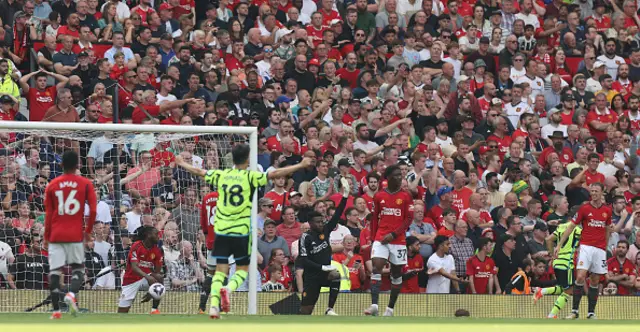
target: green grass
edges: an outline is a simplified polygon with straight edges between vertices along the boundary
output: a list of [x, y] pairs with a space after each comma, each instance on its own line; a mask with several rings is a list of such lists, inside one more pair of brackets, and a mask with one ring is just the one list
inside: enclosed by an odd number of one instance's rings
[[75, 318], [65, 314], [61, 321], [49, 321], [49, 314], [0, 314], [0, 331], [38, 331], [53, 332], [60, 331], [109, 332], [148, 331], [158, 332], [162, 331], [179, 332], [210, 331], [277, 332], [294, 330], [306, 332], [317, 331], [333, 332], [376, 331], [395, 332], [395, 324], [403, 331], [440, 331], [444, 332], [469, 331], [477, 332], [550, 331], [556, 332], [569, 331], [592, 332], [613, 329], [617, 332], [640, 331], [640, 327], [637, 321], [595, 321], [579, 320], [573, 321], [533, 319], [455, 319], [451, 318], [441, 319], [410, 317], [332, 317], [314, 316], [310, 317], [296, 316], [223, 316], [221, 320], [212, 321], [205, 315], [155, 315], [84, 314]]

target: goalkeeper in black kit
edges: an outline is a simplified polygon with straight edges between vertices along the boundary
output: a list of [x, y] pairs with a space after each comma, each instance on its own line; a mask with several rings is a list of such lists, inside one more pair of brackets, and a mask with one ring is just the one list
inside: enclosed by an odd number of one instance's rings
[[332, 250], [329, 242], [330, 234], [337, 225], [344, 210], [350, 190], [348, 181], [344, 178], [340, 178], [343, 197], [330, 221], [325, 225], [323, 216], [314, 211], [309, 214], [309, 220], [310, 230], [302, 234], [299, 244], [299, 254], [296, 265], [304, 268], [303, 277], [303, 293], [300, 314], [306, 315], [310, 315], [313, 311], [320, 294], [321, 287], [330, 287], [328, 307], [324, 315], [337, 316], [333, 309], [336, 302], [339, 291], [340, 281], [340, 276], [335, 266], [331, 266], [331, 260]]

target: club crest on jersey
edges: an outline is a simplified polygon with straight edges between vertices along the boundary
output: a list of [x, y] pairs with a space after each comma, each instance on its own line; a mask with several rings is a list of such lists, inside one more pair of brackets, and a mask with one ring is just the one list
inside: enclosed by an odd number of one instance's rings
[[153, 259], [155, 258], [155, 254], [153, 252], [150, 256], [150, 259], [154, 260]]
[[542, 85], [540, 81], [537, 82], [538, 86], [541, 86]]
[[397, 204], [399, 205], [403, 203], [403, 200], [401, 199], [397, 199], [396, 201], [396, 205]]
[[319, 237], [320, 240], [324, 240], [325, 237], [324, 234], [320, 234]]
[[418, 267], [419, 267], [420, 263], [419, 265], [419, 262], [415, 262], [415, 266]]
[[607, 218], [607, 213], [604, 213], [602, 214], [603, 218]]
[[515, 109], [515, 112], [518, 113], [521, 111], [521, 108], [519, 107]]
[[490, 270], [490, 266], [488, 263], [486, 266], [487, 271], [489, 268]]

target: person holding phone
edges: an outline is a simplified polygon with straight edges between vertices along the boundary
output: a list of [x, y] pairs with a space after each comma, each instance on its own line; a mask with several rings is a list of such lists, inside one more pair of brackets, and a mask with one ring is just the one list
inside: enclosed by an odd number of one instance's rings
[[343, 252], [333, 253], [332, 260], [339, 262], [348, 268], [351, 285], [351, 292], [360, 292], [366, 277], [366, 274], [363, 262], [363, 257], [359, 254], [360, 250], [355, 238], [351, 234], [344, 237], [343, 242]]

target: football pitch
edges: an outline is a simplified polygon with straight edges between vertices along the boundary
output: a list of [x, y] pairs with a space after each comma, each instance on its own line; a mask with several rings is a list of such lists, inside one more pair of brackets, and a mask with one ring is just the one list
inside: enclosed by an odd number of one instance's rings
[[103, 332], [102, 331], [134, 332], [148, 331], [159, 332], [164, 331], [177, 332], [212, 331], [274, 332], [291, 331], [334, 331], [339, 330], [351, 332], [356, 331], [384, 331], [388, 332], [417, 331], [455, 332], [460, 331], [486, 332], [515, 331], [552, 331], [556, 332], [581, 330], [580, 332], [610, 331], [623, 332], [629, 331], [640, 332], [640, 324], [636, 321], [604, 321], [578, 320], [574, 321], [535, 319], [492, 319], [452, 318], [442, 319], [411, 317], [336, 317], [310, 316], [224, 316], [219, 320], [211, 320], [205, 315], [153, 315], [82, 314], [75, 318], [65, 314], [62, 320], [50, 322], [48, 314], [0, 314], [0, 331], [45, 331], [50, 332], [65, 331]]

